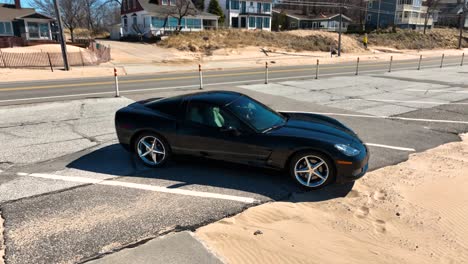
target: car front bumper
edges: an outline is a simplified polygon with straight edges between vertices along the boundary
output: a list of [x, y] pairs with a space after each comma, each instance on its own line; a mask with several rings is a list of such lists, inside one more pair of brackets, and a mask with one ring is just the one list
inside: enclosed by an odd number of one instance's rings
[[350, 160], [351, 164], [336, 164], [337, 173], [336, 182], [339, 183], [344, 183], [351, 182], [357, 180], [362, 177], [367, 173], [369, 166], [369, 158], [370, 156], [367, 147], [365, 147], [365, 153], [363, 153], [356, 159]]

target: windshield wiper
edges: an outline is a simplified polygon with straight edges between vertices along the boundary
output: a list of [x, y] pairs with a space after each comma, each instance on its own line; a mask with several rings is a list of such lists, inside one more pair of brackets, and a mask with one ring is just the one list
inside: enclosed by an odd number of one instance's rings
[[283, 122], [283, 123], [273, 126], [263, 131], [262, 132], [262, 133], [266, 133], [278, 128], [283, 127], [286, 123], [287, 122]]

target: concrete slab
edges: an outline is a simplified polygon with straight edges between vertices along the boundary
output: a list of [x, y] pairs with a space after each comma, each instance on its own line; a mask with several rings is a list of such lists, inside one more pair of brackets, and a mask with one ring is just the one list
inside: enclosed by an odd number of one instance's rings
[[221, 264], [222, 262], [204, 247], [202, 243], [198, 240], [189, 232], [181, 232], [157, 238], [135, 248], [125, 249], [114, 254], [106, 256], [100, 259], [94, 260], [86, 263], [93, 264], [129, 264], [133, 263], [146, 264], [162, 263], [167, 264]]

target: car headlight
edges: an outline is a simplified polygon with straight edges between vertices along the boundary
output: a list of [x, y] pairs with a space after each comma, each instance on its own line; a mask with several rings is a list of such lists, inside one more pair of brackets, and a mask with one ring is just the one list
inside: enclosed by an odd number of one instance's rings
[[356, 156], [360, 154], [360, 152], [359, 150], [352, 147], [348, 145], [342, 144], [337, 144], [335, 145], [334, 145], [336, 149], [340, 150], [339, 151], [347, 156]]

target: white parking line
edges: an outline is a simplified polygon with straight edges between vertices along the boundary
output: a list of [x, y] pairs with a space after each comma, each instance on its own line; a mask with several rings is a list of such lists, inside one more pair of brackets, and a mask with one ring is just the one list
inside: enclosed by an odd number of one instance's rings
[[399, 120], [411, 121], [420, 122], [424, 122], [443, 123], [447, 123], [464, 124], [468, 124], [468, 121], [447, 120], [427, 119], [409, 118], [403, 117], [381, 116], [364, 115], [356, 114], [331, 113], [321, 112], [312, 112], [292, 111], [279, 111], [282, 112], [289, 113], [287, 112], [296, 113], [304, 113], [317, 114], [324, 115], [339, 116], [352, 117], [369, 118], [378, 119]]
[[361, 100], [365, 101], [384, 102], [388, 102], [405, 103], [424, 104], [445, 105], [443, 104], [458, 105], [468, 105], [468, 103], [449, 102], [445, 101], [438, 101], [440, 102], [432, 101], [422, 101], [404, 100], [400, 100], [380, 99], [371, 99], [357, 98], [349, 99], [350, 100]]
[[190, 190], [180, 189], [175, 189], [158, 186], [126, 182], [110, 180], [101, 180], [82, 177], [64, 176], [49, 174], [42, 174], [34, 173], [30, 174], [26, 173], [17, 173], [18, 176], [28, 176], [32, 177], [72, 182], [92, 184], [111, 186], [116, 186], [150, 191], [183, 195], [190, 196], [227, 200], [235, 201], [245, 203], [255, 203], [258, 201], [253, 198], [237, 196], [214, 193], [194, 191]]
[[411, 152], [415, 152], [416, 150], [412, 148], [408, 148], [392, 146], [379, 144], [369, 143], [365, 143], [365, 145], [370, 146], [384, 148], [398, 150]]
[[463, 94], [468, 93], [468, 91], [454, 91], [450, 90], [436, 89], [430, 90], [432, 89], [405, 89], [405, 91], [418, 92], [422, 92], [429, 93], [427, 92], [436, 93], [459, 93]]

